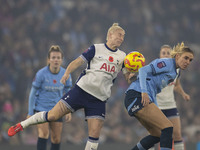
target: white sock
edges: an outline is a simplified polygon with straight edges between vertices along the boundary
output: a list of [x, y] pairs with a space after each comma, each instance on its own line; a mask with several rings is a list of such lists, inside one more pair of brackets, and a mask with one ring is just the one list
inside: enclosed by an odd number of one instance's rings
[[20, 123], [23, 128], [25, 128], [31, 125], [42, 123], [47, 122], [46, 118], [45, 117], [45, 116], [47, 112], [43, 111], [44, 112], [39, 112], [35, 114], [29, 118], [25, 120]]
[[175, 141], [174, 146], [174, 150], [184, 150], [184, 143], [182, 142], [178, 142], [176, 143]]
[[91, 141], [88, 140], [86, 145], [85, 150], [97, 150], [98, 146], [98, 142], [95, 142], [95, 143]]

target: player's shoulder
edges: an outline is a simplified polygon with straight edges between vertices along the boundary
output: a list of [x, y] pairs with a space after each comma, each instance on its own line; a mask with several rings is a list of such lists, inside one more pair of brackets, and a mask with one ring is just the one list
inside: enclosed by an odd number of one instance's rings
[[154, 60], [149, 64], [149, 65], [154, 68], [163, 69], [172, 70], [176, 70], [174, 69], [175, 65], [175, 60], [172, 58], [158, 58]]
[[60, 69], [65, 71], [65, 68], [61, 66], [60, 65]]
[[126, 55], [126, 53], [122, 50], [118, 49], [118, 51], [121, 55], [121, 56], [125, 57]]
[[64, 74], [66, 69], [64, 67], [60, 66], [60, 70], [62, 74], [63, 73]]
[[[94, 44], [95, 50], [100, 50], [102, 53], [101, 49], [104, 48], [111, 50], [110, 49], [105, 43], [100, 43], [98, 44]], [[113, 52], [117, 53], [123, 57], [127, 56], [126, 55], [126, 53], [118, 48], [117, 49], [117, 50]]]
[[105, 48], [106, 48], [105, 43], [101, 43], [97, 44], [94, 44], [90, 47], [96, 51], [100, 51]]
[[105, 43], [100, 43], [96, 44], [92, 44], [96, 47], [99, 47], [97, 46], [101, 47], [105, 47]]
[[173, 63], [174, 58], [160, 58], [161, 61], [164, 61], [168, 63]]
[[37, 71], [36, 75], [37, 79], [43, 79], [41, 78], [45, 77], [45, 75], [47, 75], [49, 71], [48, 70], [48, 66], [46, 66], [42, 68]]
[[37, 71], [37, 74], [41, 74], [49, 72], [48, 71], [48, 66], [46, 66], [42, 68]]
[[154, 60], [153, 59], [152, 63], [158, 63], [167, 64], [165, 65], [173, 64], [174, 63], [174, 59], [172, 58], [158, 58]]

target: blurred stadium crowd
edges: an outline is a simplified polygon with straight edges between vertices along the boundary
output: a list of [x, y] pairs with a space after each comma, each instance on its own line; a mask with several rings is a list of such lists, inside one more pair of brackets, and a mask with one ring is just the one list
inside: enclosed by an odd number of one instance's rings
[[[126, 31], [126, 37], [121, 49], [128, 53], [134, 50], [139, 50], [146, 58], [147, 63], [159, 56], [159, 49], [164, 43], [173, 46], [179, 42], [183, 41], [195, 51], [195, 59], [189, 69], [182, 75], [181, 80], [183, 86], [185, 90], [191, 97], [191, 102], [185, 102], [180, 96], [176, 95], [177, 103], [182, 123], [183, 136], [186, 142], [195, 142], [200, 141], [200, 117], [199, 100], [200, 82], [199, 78], [200, 74], [199, 64], [200, 52], [200, 21], [199, 17], [200, 11], [200, 1], [189, 0], [177, 1], [167, 0], [169, 1], [159, 0], [150, 1], [130, 0], [75, 0], [12, 0], [6, 1], [0, 0], [0, 142], [6, 142], [10, 144], [35, 144], [37, 140], [37, 133], [36, 128], [30, 127], [21, 134], [12, 138], [7, 137], [7, 131], [8, 127], [26, 118], [28, 105], [28, 96], [32, 81], [37, 70], [46, 65], [46, 58], [49, 47], [53, 44], [58, 44], [63, 50], [65, 54], [65, 60], [63, 66], [66, 67], [68, 63], [77, 57], [92, 44], [105, 42], [107, 30], [114, 22], [118, 22]], [[101, 137], [101, 142], [114, 142], [132, 144], [137, 142], [139, 138], [143, 137], [146, 133], [142, 126], [134, 119], [128, 116], [123, 104], [125, 90], [128, 86], [121, 73], [117, 79], [114, 87], [112, 97], [108, 100], [107, 111], [107, 116]], [[87, 130], [83, 112], [79, 111], [73, 114], [72, 122], [64, 124], [64, 128], [62, 142], [67, 143], [79, 144], [84, 143], [87, 138]], [[80, 72], [80, 69], [72, 75], [74, 83]]]

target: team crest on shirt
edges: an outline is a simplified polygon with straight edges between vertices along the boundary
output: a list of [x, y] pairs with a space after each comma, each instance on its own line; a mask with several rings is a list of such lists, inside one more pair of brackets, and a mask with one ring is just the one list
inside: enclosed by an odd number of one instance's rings
[[165, 62], [163, 61], [158, 63], [157, 62], [157, 67], [160, 68], [162, 68], [166, 66]]

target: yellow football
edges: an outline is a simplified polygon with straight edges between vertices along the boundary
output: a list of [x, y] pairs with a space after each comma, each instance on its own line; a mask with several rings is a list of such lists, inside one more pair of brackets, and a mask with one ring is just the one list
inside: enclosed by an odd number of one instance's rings
[[145, 64], [145, 58], [141, 53], [137, 51], [132, 51], [134, 52], [131, 52], [127, 55], [126, 56], [124, 60], [124, 64], [128, 71], [131, 72], [138, 72], [140, 68], [144, 66]]

